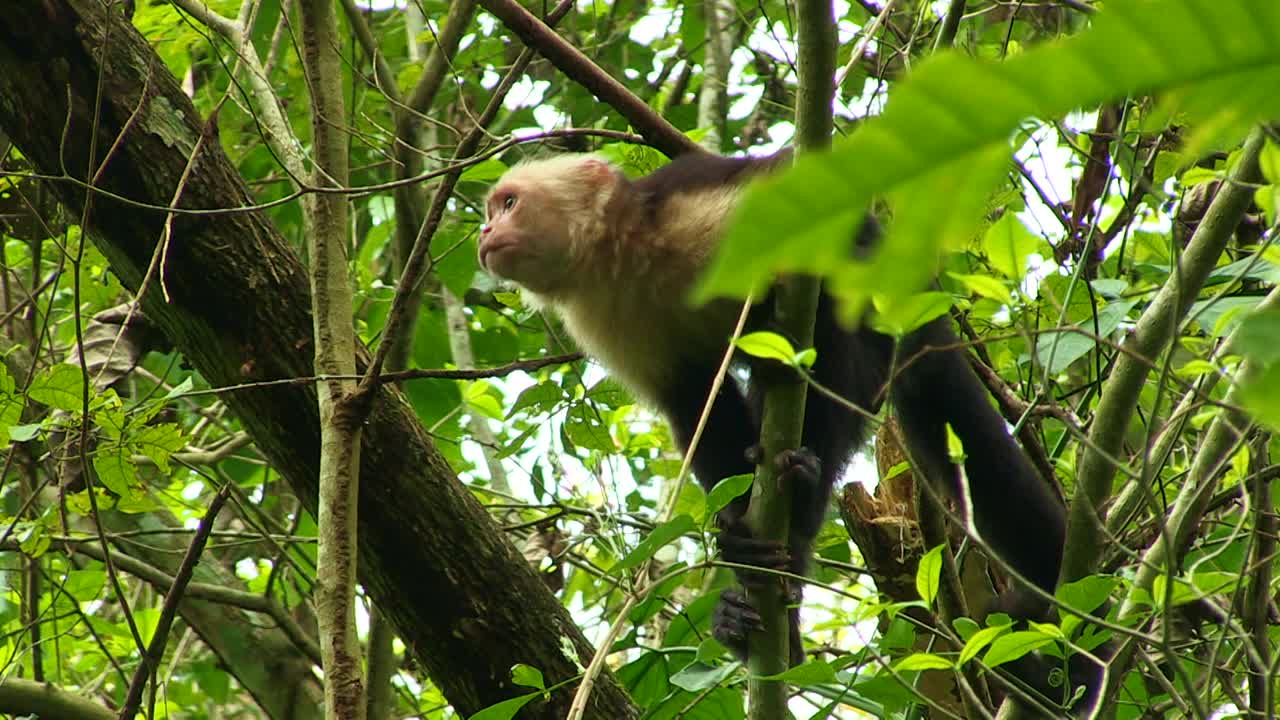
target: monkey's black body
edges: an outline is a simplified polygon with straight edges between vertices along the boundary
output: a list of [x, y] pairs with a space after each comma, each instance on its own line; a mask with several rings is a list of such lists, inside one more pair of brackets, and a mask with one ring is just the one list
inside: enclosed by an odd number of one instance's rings
[[[818, 356], [812, 369], [814, 380], [874, 415], [887, 397], [893, 404], [912, 460], [928, 479], [956, 498], [969, 497], [973, 524], [985, 542], [1022, 577], [1051, 594], [1056, 585], [1065, 535], [1066, 509], [1009, 433], [968, 361], [946, 317], [932, 321], [896, 344], [893, 338], [865, 327], [846, 329], [837, 322], [832, 298], [823, 293], [816, 317], [814, 343]], [[866, 420], [817, 393], [809, 393], [802, 442], [817, 458], [821, 476], [814, 481], [793, 483], [790, 553], [792, 570], [803, 574], [833, 487], [854, 450], [866, 439]], [[743, 393], [732, 381], [723, 384], [692, 462], [696, 476], [708, 488], [726, 477], [754, 471], [747, 454], [758, 443], [760, 404], [756, 392]], [[650, 212], [659, 217], [667, 198], [746, 181], [748, 175], [771, 169], [778, 161], [687, 155], [634, 183], [634, 189], [644, 195]], [[656, 394], [681, 446], [688, 446], [720, 360], [719, 356], [681, 358], [676, 381]], [[966, 488], [961, 488], [961, 476], [949, 457], [946, 429], [948, 423], [964, 447]], [[855, 244], [866, 249], [876, 241], [875, 222], [869, 219]], [[745, 498], [728, 512], [739, 514], [745, 510]], [[729, 520], [726, 526], [741, 532], [741, 524]]]
[[[556, 309], [577, 341], [639, 395], [662, 409], [682, 447], [689, 445], [723, 354], [736, 312], [732, 303], [690, 308], [682, 301], [719, 241], [725, 216], [738, 200], [737, 188], [754, 174], [768, 172], [785, 161], [785, 155], [761, 159], [687, 155], [634, 182], [600, 158], [563, 156], [515, 166], [490, 192], [479, 250], [480, 263], [490, 272], [519, 283], [539, 301]], [[1008, 432], [944, 316], [898, 340], [865, 327], [847, 329], [838, 324], [831, 297], [821, 295], [813, 338], [818, 357], [811, 371], [818, 383], [871, 414], [891, 399], [916, 470], [961, 503], [984, 542], [1026, 581], [1051, 594], [1057, 581], [1066, 526], [1065, 508]], [[788, 548], [754, 540], [742, 519], [748, 500], [744, 495], [721, 514], [720, 548], [725, 559], [742, 564], [804, 573], [833, 488], [855, 448], [866, 439], [866, 418], [816, 393], [809, 393], [802, 436], [806, 451], [789, 451], [782, 459], [793, 511]], [[729, 476], [752, 472], [760, 418], [759, 373], [779, 371], [757, 363], [746, 392], [733, 381], [723, 383], [692, 461], [694, 472], [707, 489]], [[714, 624], [716, 636], [744, 657], [748, 632], [760, 619], [737, 591], [724, 591]], [[877, 224], [868, 219], [852, 244], [854, 253], [868, 251], [878, 240]], [[966, 456], [963, 476], [950, 460], [946, 429], [949, 424], [962, 443]], [[791, 618], [793, 661], [803, 657], [796, 611]], [[743, 583], [760, 582], [764, 573], [738, 573]], [[768, 316], [767, 301], [753, 315], [753, 324]]]

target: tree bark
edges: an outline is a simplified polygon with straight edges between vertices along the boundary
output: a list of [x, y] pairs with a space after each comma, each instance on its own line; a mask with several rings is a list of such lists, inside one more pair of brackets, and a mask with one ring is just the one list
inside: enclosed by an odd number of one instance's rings
[[0, 682], [0, 706], [15, 716], [23, 715], [37, 717], [47, 720], [116, 720], [116, 714], [104, 706], [77, 693], [65, 691], [54, 685], [15, 678], [7, 678]]
[[[40, 173], [66, 177], [52, 183], [62, 203], [77, 217], [87, 216], [85, 229], [125, 286], [140, 292], [144, 310], [214, 387], [310, 376], [312, 348], [307, 278], [298, 259], [260, 211], [176, 215], [160, 264], [142, 288], [165, 225], [165, 207], [181, 184], [180, 209], [241, 208], [254, 202], [216, 140], [216, 126], [205, 124], [156, 54], [126, 21], [97, 0], [15, 0], [0, 15], [0, 125]], [[361, 581], [454, 707], [465, 715], [522, 692], [509, 681], [510, 666], [524, 662], [538, 667], [552, 684], [578, 674], [574, 662], [561, 652], [561, 637], [569, 638], [580, 658], [589, 658], [592, 650], [565, 610], [545, 588], [436, 451], [406, 402], [390, 388], [381, 388], [363, 434], [359, 524]], [[308, 507], [315, 510], [319, 451], [315, 387], [295, 383], [230, 391], [223, 396], [265, 454]], [[636, 717], [636, 710], [612, 677], [604, 677], [593, 694], [588, 716], [615, 720]], [[556, 692], [548, 703], [526, 710], [526, 717], [561, 718], [570, 698]], [[191, 174], [182, 180], [192, 153]]]
[[[362, 416], [356, 396], [355, 365], [356, 342], [352, 321], [353, 293], [348, 275], [349, 209], [346, 195], [327, 193], [307, 196], [303, 216], [310, 270], [316, 374], [330, 377], [318, 383], [321, 455], [318, 486], [316, 582], [313, 590], [322, 655], [326, 719], [331, 720], [365, 720], [366, 707], [361, 649], [356, 630], [355, 600], [360, 446]], [[310, 184], [335, 190], [349, 186], [348, 140], [337, 23], [332, 0], [298, 0], [303, 40], [300, 55], [311, 99], [313, 169]]]

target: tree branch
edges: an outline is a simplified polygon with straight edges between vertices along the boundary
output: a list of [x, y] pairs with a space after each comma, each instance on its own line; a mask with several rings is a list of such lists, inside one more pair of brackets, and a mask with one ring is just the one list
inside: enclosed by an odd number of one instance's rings
[[581, 85], [599, 99], [612, 107], [655, 147], [671, 158], [685, 153], [702, 151], [700, 147], [650, 108], [646, 103], [594, 63], [588, 57], [549, 28], [514, 0], [481, 0], [481, 5], [489, 12], [497, 17], [527, 45], [549, 60], [568, 77]]
[[[118, 716], [119, 720], [132, 720], [137, 715], [148, 679], [153, 679], [163, 657], [167, 639], [184, 592], [190, 582], [195, 565], [203, 551], [219, 512], [229, 495], [229, 488], [225, 485], [212, 499], [204, 516], [200, 522], [164, 600], [152, 638], [131, 680], [125, 701]], [[154, 718], [154, 694], [151, 707], [145, 715]]]
[[[1186, 313], [1231, 238], [1232, 232], [1253, 199], [1253, 184], [1260, 180], [1259, 158], [1266, 134], [1259, 128], [1248, 137], [1238, 161], [1184, 250], [1169, 281], [1162, 286], [1125, 343], [1132, 352], [1121, 353], [1110, 375], [1106, 379], [1078, 467], [1076, 491], [1070, 509], [1066, 548], [1060, 578], [1063, 583], [1077, 580], [1091, 573], [1103, 551], [1105, 519], [1102, 509], [1109, 498], [1116, 469], [1110, 458], [1120, 456], [1126, 431], [1151, 368], [1150, 363], [1167, 349]], [[1204, 457], [1208, 448], [1203, 445], [1197, 459]]]
[[13, 717], [28, 716], [37, 717], [43, 720], [116, 720], [117, 715], [103, 705], [88, 699], [80, 692], [65, 691], [54, 685], [10, 677], [0, 680], [0, 714]]
[[[748, 521], [758, 538], [786, 543], [790, 535], [791, 493], [782, 481], [782, 470], [775, 461], [784, 452], [802, 447], [807, 385], [798, 373], [789, 373], [766, 388], [761, 423], [760, 441], [766, 461], [757, 468], [748, 509]], [[829, 147], [833, 125], [832, 113], [836, 40], [834, 11], [830, 0], [801, 0], [797, 5], [799, 61], [799, 79], [796, 115], [798, 151], [817, 151]], [[785, 682], [760, 680], [760, 676], [773, 675], [786, 671], [791, 656], [800, 650], [789, 648], [789, 617], [799, 612], [789, 612], [787, 582], [769, 586], [748, 587], [748, 598], [762, 618], [762, 630], [751, 633], [748, 663], [752, 672], [749, 684], [750, 716], [752, 720], [779, 719], [787, 716], [787, 696]], [[812, 347], [821, 284], [816, 277], [796, 275], [779, 280], [776, 288], [772, 322], [802, 348]], [[808, 550], [792, 547], [791, 552]]]

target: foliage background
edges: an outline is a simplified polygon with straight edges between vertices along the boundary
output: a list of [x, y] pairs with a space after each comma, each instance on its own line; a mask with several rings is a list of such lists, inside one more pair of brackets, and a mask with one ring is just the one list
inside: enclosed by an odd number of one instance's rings
[[[1277, 10], [1245, 2], [1116, 2], [1094, 14], [1089, 5], [968, 2], [956, 29], [943, 22], [947, 8], [917, 2], [841, 4], [836, 148], [756, 191], [707, 291], [745, 291], [779, 269], [824, 273], [853, 313], [875, 299], [886, 327], [900, 330], [945, 311], [954, 313], [1007, 417], [1070, 497], [1106, 501], [1106, 533], [1072, 533], [1075, 578], [1100, 573], [1067, 599], [1087, 610], [1110, 594], [1113, 620], [1138, 632], [1115, 672], [1120, 716], [1269, 712], [1275, 684], [1274, 473], [1272, 434], [1277, 414], [1274, 224], [1280, 157], [1273, 135], [1249, 129], [1277, 115]], [[159, 714], [177, 717], [311, 716], [318, 713], [314, 624], [315, 523], [209, 384], [164, 337], [143, 324], [125, 327], [127, 292], [13, 146], [3, 160], [5, 374], [0, 379], [5, 569], [2, 712], [23, 678], [49, 682], [103, 711], [120, 706], [191, 535], [219, 487], [231, 488], [190, 592], [222, 612], [180, 617], [153, 683]], [[635, 581], [626, 572], [655, 557], [659, 581], [632, 614], [609, 662], [644, 717], [742, 718], [744, 673], [706, 635], [711, 604], [729, 577], [708, 567], [708, 502], [694, 486], [673, 484], [680, 462], [666, 427], [590, 363], [566, 362], [490, 378], [405, 380], [399, 388], [439, 449], [593, 640], [601, 639]], [[409, 247], [425, 215], [413, 206], [440, 186], [435, 178], [394, 192], [387, 181], [450, 167], [486, 105], [502, 100], [454, 191], [432, 235], [420, 309], [398, 364], [407, 368], [491, 368], [573, 349], [560, 329], [477, 271], [475, 241], [483, 192], [507, 164], [531, 153], [598, 148], [637, 173], [656, 167], [663, 155], [629, 140], [671, 145], [663, 129], [600, 101], [547, 60], [535, 60], [501, 87], [522, 45], [495, 15], [460, 2], [373, 8], [351, 1], [341, 19], [351, 169], [353, 320], [366, 345], [379, 344]], [[899, 462], [884, 455], [856, 459], [851, 476], [885, 478], [874, 495], [847, 494], [820, 538], [816, 590], [806, 596], [806, 642], [818, 662], [793, 675], [795, 713], [811, 717], [963, 712], [950, 679], [979, 682], [976, 664], [1001, 665], [999, 638], [1048, 651], [1080, 630], [1066, 612], [1033, 635], [979, 631], [985, 620], [942, 623], [902, 604], [918, 602], [915, 561], [923, 552]], [[767, 152], [789, 143], [795, 87], [793, 17], [784, 2], [576, 4], [556, 30], [657, 115], [718, 153]], [[271, 221], [305, 255], [297, 179], [307, 157], [310, 111], [293, 6], [263, 2], [144, 2], [131, 21], [187, 90]], [[454, 717], [455, 709], [363, 598], [361, 626], [373, 657], [389, 649], [399, 661], [369, 665], [377, 716]], [[839, 241], [874, 195], [894, 221], [885, 254], [849, 263]], [[1183, 256], [1219, 188], [1232, 186], [1246, 197], [1244, 214], [1210, 226], [1221, 252]], [[1163, 532], [1177, 533], [1178, 561], [1167, 575], [1137, 572]], [[1141, 372], [1123, 412], [1106, 414], [1105, 399], [1136, 355]], [[966, 551], [962, 578], [973, 609], [985, 572]], [[683, 520], [654, 531], [658, 508], [670, 499]], [[1191, 287], [1170, 316], [1159, 293], [1168, 287]], [[869, 525], [893, 551], [872, 555], [876, 537], [848, 538]], [[724, 43], [729, 64], [718, 82], [713, 44]], [[1201, 497], [1188, 517], [1178, 509], [1188, 486]], [[926, 562], [923, 606], [939, 603]], [[1245, 176], [1261, 171], [1247, 186], [1223, 184], [1229, 170]], [[518, 668], [517, 685], [540, 687], [535, 671]], [[959, 49], [928, 60], [940, 38]], [[1211, 433], [1225, 422], [1233, 435], [1225, 446]], [[445, 17], [454, 17], [461, 42], [448, 40]], [[1196, 615], [1174, 610], [1206, 595]], [[939, 288], [918, 295], [939, 267]]]

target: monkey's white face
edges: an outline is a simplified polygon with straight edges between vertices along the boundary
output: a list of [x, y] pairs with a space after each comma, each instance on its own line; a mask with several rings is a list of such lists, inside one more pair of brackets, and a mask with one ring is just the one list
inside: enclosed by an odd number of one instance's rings
[[593, 156], [567, 155], [517, 165], [507, 172], [492, 190], [486, 203], [486, 223], [479, 242], [479, 262], [488, 272], [517, 283], [547, 300], [566, 301], [599, 279], [588, 267], [599, 262], [609, 231], [610, 221], [606, 209], [624, 176], [605, 160]]
[[527, 183], [503, 180], [494, 188], [486, 204], [486, 223], [481, 232], [478, 250], [480, 265], [491, 274], [515, 282], [536, 293], [552, 293], [561, 287], [570, 269], [570, 246], [565, 219], [559, 217], [558, 204], [551, 198], [542, 197], [539, 189]]
[[480, 267], [540, 295], [554, 295], [569, 290], [576, 264], [573, 246], [573, 215], [582, 213], [579, 193], [565, 190], [556, 173], [549, 179], [544, 164], [516, 167], [499, 180], [485, 204], [485, 226], [480, 232]]

